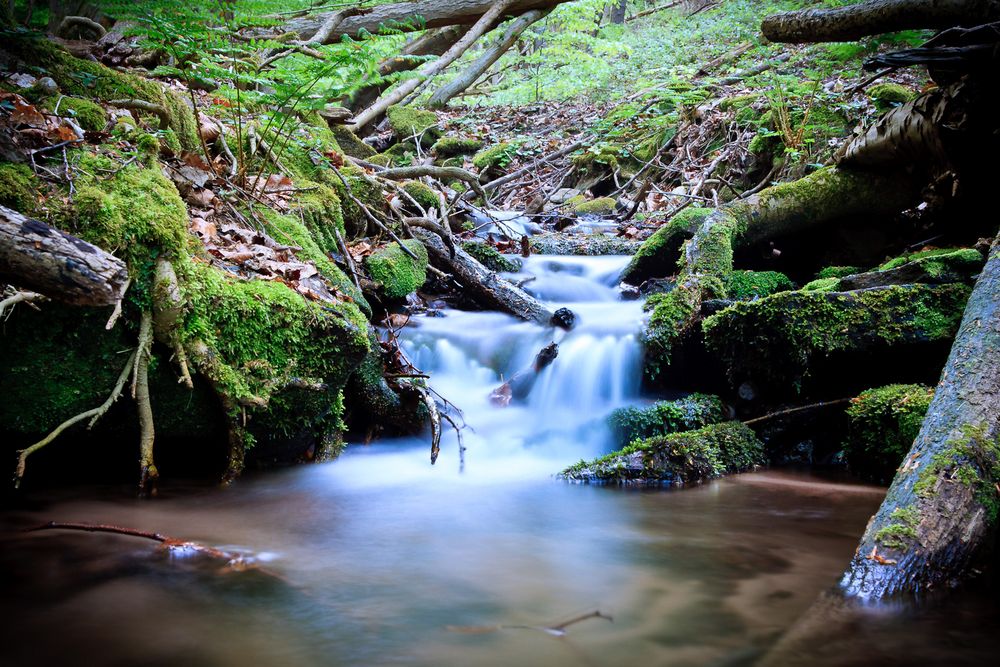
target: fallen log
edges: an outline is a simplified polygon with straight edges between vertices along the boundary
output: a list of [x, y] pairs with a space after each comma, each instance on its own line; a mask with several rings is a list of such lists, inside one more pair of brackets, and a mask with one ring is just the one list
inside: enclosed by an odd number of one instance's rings
[[523, 401], [530, 393], [538, 378], [539, 373], [550, 365], [558, 357], [558, 344], [550, 343], [541, 349], [535, 358], [531, 366], [516, 373], [508, 380], [491, 392], [489, 399], [494, 406], [501, 407], [507, 407], [511, 401]]
[[869, 0], [857, 4], [825, 9], [808, 9], [782, 13], [766, 17], [760, 26], [764, 35], [769, 41], [796, 43], [811, 42], [852, 41], [866, 36], [912, 29], [943, 29], [959, 26], [973, 26], [1000, 18], [1000, 0]]
[[[404, 31], [415, 31], [446, 26], [474, 24], [497, 3], [487, 0], [416, 0], [412, 2], [401, 2], [373, 7], [366, 14], [347, 18], [328, 34], [325, 43], [331, 43], [340, 40], [345, 34], [355, 39], [365, 33], [377, 33], [384, 27]], [[552, 8], [570, 0], [516, 0], [499, 16], [500, 21], [509, 16], [517, 16], [532, 10]], [[315, 34], [328, 18], [329, 14], [294, 18], [286, 24], [288, 29], [298, 32], [304, 40]]]
[[100, 248], [6, 207], [0, 206], [0, 280], [37, 292], [55, 300], [74, 305], [99, 306], [116, 304], [122, 297], [128, 278], [125, 263]]
[[427, 249], [432, 263], [442, 270], [453, 275], [462, 286], [476, 300], [484, 306], [494, 308], [513, 315], [523, 320], [537, 323], [543, 326], [552, 325], [553, 312], [523, 290], [515, 286], [487, 268], [461, 248], [456, 248], [453, 256], [449, 249], [438, 235], [422, 229], [413, 229], [414, 236], [423, 242]]

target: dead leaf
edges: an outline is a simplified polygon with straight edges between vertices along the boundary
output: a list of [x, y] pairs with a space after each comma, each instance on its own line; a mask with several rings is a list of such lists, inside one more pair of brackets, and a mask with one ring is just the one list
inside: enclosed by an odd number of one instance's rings
[[33, 105], [29, 104], [19, 98], [15, 100], [15, 107], [10, 116], [10, 123], [14, 125], [25, 125], [30, 127], [41, 128], [46, 127], [46, 121], [44, 115]]

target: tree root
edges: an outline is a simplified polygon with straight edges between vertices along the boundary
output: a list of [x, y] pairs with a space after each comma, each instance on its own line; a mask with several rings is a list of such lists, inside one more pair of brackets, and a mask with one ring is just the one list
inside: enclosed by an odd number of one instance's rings
[[485, 201], [489, 201], [487, 195], [477, 176], [466, 170], [458, 167], [440, 167], [429, 165], [418, 165], [414, 166], [393, 168], [378, 172], [380, 177], [392, 180], [407, 180], [427, 176], [442, 180], [459, 180], [469, 183], [470, 188]]
[[26, 302], [43, 301], [47, 298], [43, 295], [35, 292], [27, 291], [20, 291], [0, 301], [0, 318], [2, 318], [8, 309], [19, 303]]
[[68, 419], [61, 424], [42, 440], [18, 452], [18, 461], [15, 476], [15, 488], [19, 487], [25, 473], [27, 458], [32, 454], [45, 447], [58, 437], [62, 432], [71, 426], [87, 418], [91, 418], [88, 429], [92, 428], [99, 418], [105, 414], [115, 401], [119, 398], [135, 364], [138, 350], [131, 354], [110, 394], [103, 404], [97, 407], [74, 416]]
[[424, 404], [428, 408], [431, 430], [431, 451], [430, 455], [431, 465], [435, 464], [440, 452], [441, 428], [441, 417], [434, 399], [426, 388], [411, 385], [416, 390]]
[[148, 378], [148, 366], [151, 353], [153, 316], [151, 312], [145, 311], [141, 319], [137, 357], [135, 365], [136, 371], [133, 393], [136, 399], [140, 428], [140, 461], [139, 492], [141, 496], [154, 495], [159, 474], [154, 462], [153, 452], [155, 437], [155, 432], [150, 398]]
[[170, 128], [171, 122], [171, 118], [169, 113], [166, 108], [160, 105], [143, 100], [135, 99], [120, 99], [108, 101], [109, 105], [125, 109], [141, 111], [154, 114], [159, 118], [159, 130], [166, 130]]
[[107, 31], [101, 24], [89, 18], [82, 16], [65, 16], [54, 33], [58, 37], [63, 38], [67, 38], [70, 30], [75, 27], [86, 29], [94, 33], [98, 39], [106, 35]]

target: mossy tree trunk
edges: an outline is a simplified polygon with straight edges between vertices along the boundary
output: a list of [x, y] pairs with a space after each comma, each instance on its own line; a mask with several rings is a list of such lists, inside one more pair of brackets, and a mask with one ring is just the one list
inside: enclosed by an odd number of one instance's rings
[[930, 28], [943, 29], [961, 25], [966, 26], [982, 24], [1000, 18], [1000, 0], [868, 0], [857, 4], [833, 8], [809, 9], [782, 13], [765, 18], [761, 27], [764, 36], [775, 42], [810, 42], [849, 41], [872, 35], [911, 29]]
[[847, 594], [879, 599], [897, 593], [916, 593], [955, 584], [966, 577], [995, 537], [1000, 498], [1000, 361], [1000, 245], [995, 241], [986, 265], [976, 283], [942, 377], [916, 440], [902, 463], [880, 509], [870, 521], [856, 553], [841, 582]]

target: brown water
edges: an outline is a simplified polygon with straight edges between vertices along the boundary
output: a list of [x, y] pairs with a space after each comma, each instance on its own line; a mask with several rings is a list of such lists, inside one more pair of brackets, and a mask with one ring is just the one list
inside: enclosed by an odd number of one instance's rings
[[[657, 665], [751, 664], [838, 578], [882, 492], [877, 488], [828, 483], [803, 474], [774, 472], [749, 474], [679, 491], [636, 492], [535, 480], [471, 485], [456, 477], [435, 484], [358, 484], [358, 471], [390, 453], [362, 450], [335, 464], [306, 467], [241, 482], [233, 489], [190, 492], [145, 503], [91, 492], [90, 499], [48, 500], [35, 509], [5, 513], [2, 532], [3, 632], [0, 665], [615, 665], [633, 663]], [[863, 624], [884, 643], [888, 632], [896, 653], [880, 664], [909, 664], [942, 641], [964, 643], [955, 661], [975, 665], [991, 646], [987, 630], [963, 639], [961, 619], [929, 616], [915, 625], [912, 611], [872, 609]], [[130, 537], [70, 532], [21, 533], [16, 529], [50, 520], [116, 523], [249, 552], [261, 560], [269, 573], [223, 572], [198, 557], [168, 556], [154, 543]], [[597, 608], [615, 620], [590, 619], [568, 627], [565, 638], [519, 627], [472, 634], [467, 626], [548, 625]]]

